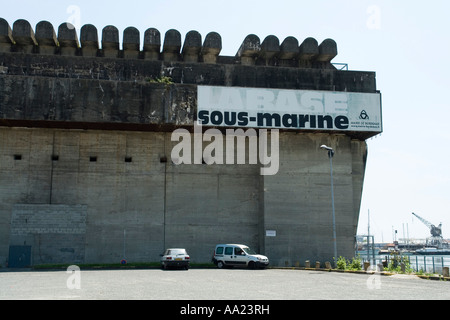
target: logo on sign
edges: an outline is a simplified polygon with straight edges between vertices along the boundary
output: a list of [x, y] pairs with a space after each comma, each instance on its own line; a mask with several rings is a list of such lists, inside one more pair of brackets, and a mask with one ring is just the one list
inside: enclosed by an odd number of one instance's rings
[[364, 120], [368, 120], [370, 119], [369, 116], [365, 110], [362, 110], [360, 114], [359, 119]]

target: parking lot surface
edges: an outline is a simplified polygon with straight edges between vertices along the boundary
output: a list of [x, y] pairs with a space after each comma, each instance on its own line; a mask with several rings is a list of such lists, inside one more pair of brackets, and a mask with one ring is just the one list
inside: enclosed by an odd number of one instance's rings
[[313, 299], [338, 300], [379, 300], [414, 299], [445, 300], [450, 299], [450, 282], [426, 280], [411, 276], [402, 275], [392, 276], [315, 271], [311, 270], [270, 269], [260, 270], [234, 269], [201, 269], [179, 270], [141, 269], [132, 270], [81, 270], [74, 268], [67, 271], [9, 271], [0, 272], [0, 300], [180, 300], [308, 300]]

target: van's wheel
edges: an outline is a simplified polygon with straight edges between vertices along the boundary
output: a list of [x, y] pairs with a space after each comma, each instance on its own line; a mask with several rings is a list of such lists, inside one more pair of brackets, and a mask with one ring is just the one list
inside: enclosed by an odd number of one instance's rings
[[256, 267], [256, 266], [255, 262], [251, 261], [248, 263], [248, 268], [251, 269], [255, 269]]
[[220, 269], [224, 268], [224, 263], [221, 261], [217, 261], [217, 267]]

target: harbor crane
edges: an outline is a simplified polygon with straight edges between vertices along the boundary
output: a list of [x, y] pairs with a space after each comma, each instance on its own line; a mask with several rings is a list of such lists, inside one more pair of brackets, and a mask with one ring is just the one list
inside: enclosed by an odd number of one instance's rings
[[440, 246], [442, 243], [443, 238], [442, 237], [442, 223], [440, 223], [436, 228], [436, 226], [425, 219], [421, 217], [414, 213], [411, 213], [416, 217], [430, 229], [431, 236], [430, 241], [431, 239], [431, 244], [434, 245]]

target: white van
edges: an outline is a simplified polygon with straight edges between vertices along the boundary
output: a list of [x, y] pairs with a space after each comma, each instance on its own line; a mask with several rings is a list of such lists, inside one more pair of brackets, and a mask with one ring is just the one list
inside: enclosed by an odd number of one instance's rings
[[259, 268], [266, 268], [269, 264], [269, 260], [266, 256], [258, 254], [247, 246], [240, 244], [220, 244], [216, 245], [212, 259], [212, 262], [217, 265], [218, 268], [231, 267], [246, 267], [254, 269]]

